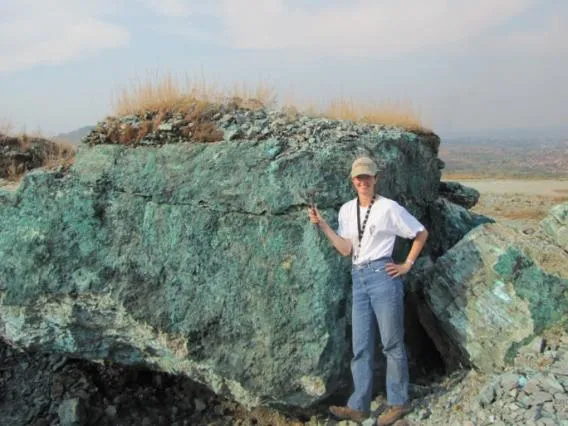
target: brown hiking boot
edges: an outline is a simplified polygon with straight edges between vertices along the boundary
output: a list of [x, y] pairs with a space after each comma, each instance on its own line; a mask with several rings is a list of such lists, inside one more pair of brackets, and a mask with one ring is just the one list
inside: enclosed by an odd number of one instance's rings
[[395, 405], [393, 406], [389, 406], [378, 418], [376, 424], [378, 426], [388, 426], [393, 424], [400, 419], [410, 412], [410, 408], [406, 405]]
[[369, 417], [370, 413], [361, 411], [355, 410], [347, 406], [330, 406], [329, 411], [336, 417], [340, 419], [346, 420], [350, 420], [359, 423], [361, 423]]

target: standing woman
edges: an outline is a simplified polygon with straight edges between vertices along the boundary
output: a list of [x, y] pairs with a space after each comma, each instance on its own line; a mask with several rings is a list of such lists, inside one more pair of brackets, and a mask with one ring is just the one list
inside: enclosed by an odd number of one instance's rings
[[[347, 202], [339, 210], [337, 234], [326, 222], [315, 207], [309, 209], [308, 214], [311, 222], [318, 225], [334, 247], [344, 256], [352, 255], [352, 275], [353, 289], [352, 322], [353, 355], [351, 367], [354, 384], [354, 390], [345, 406], [330, 406], [331, 413], [338, 418], [362, 422], [369, 417], [373, 386], [374, 351], [378, 324], [384, 354], [387, 360], [386, 382], [387, 398], [389, 406], [377, 419], [377, 425], [390, 425], [408, 413], [408, 372], [407, 357], [404, 342], [404, 291], [401, 277], [411, 269], [426, 241], [428, 234], [424, 226], [404, 208], [394, 201], [375, 193], [378, 168], [369, 157], [361, 157], [353, 162], [351, 172], [352, 182], [358, 197]], [[401, 264], [394, 264], [391, 258], [396, 236], [414, 240], [405, 262]]]

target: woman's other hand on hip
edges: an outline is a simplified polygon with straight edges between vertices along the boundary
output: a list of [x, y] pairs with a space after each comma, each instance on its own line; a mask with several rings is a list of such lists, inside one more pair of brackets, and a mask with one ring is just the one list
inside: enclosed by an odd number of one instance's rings
[[402, 276], [408, 273], [412, 266], [410, 263], [397, 264], [393, 263], [388, 263], [385, 265], [385, 269], [390, 276], [394, 278]]

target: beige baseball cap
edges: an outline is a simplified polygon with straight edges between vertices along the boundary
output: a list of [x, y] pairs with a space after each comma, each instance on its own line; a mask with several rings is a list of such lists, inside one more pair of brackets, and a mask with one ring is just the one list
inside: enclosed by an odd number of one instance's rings
[[351, 172], [351, 179], [359, 175], [366, 175], [375, 176], [378, 172], [378, 167], [372, 159], [368, 157], [360, 157], [355, 160], [352, 165]]

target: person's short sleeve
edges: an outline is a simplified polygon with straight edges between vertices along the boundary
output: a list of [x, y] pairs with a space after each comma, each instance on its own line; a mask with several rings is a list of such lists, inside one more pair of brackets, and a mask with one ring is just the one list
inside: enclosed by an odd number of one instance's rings
[[403, 207], [397, 203], [394, 203], [391, 212], [391, 222], [394, 228], [395, 234], [403, 238], [410, 239], [415, 238], [417, 234], [426, 228], [411, 214]]

